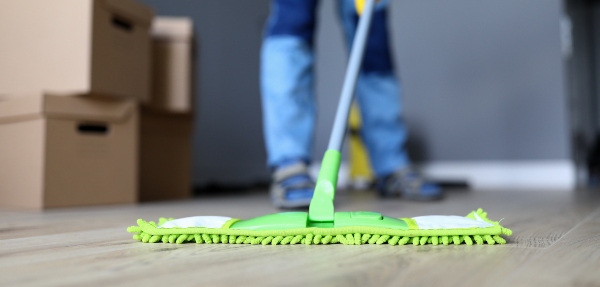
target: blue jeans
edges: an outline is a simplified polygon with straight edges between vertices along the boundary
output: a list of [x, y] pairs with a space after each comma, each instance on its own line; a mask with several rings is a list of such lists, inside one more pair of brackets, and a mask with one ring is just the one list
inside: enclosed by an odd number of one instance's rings
[[[264, 132], [268, 157], [267, 164], [272, 167], [294, 160], [310, 161], [314, 130], [316, 112], [314, 90], [314, 61], [313, 40], [315, 27], [317, 0], [273, 0], [269, 19], [266, 26], [261, 55], [261, 88]], [[363, 122], [362, 136], [370, 156], [372, 166], [377, 176], [383, 176], [408, 165], [409, 161], [404, 147], [406, 132], [400, 117], [400, 88], [393, 69], [386, 24], [387, 13], [385, 1], [379, 4], [374, 16], [356, 91]], [[358, 20], [354, 6], [354, 0], [338, 0], [337, 7], [345, 34], [347, 47], [351, 46]]]

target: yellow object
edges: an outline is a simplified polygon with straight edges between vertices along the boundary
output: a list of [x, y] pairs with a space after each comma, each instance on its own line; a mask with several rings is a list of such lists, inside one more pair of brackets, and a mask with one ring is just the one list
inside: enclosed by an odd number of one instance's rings
[[373, 172], [370, 165], [370, 160], [368, 154], [361, 137], [360, 134], [362, 123], [360, 112], [357, 105], [353, 104], [350, 112], [349, 119], [350, 134], [349, 143], [350, 176], [351, 180], [354, 182], [370, 182], [373, 178]]
[[363, 0], [355, 0], [355, 8], [358, 15], [361, 15], [364, 8], [365, 2], [367, 1]]

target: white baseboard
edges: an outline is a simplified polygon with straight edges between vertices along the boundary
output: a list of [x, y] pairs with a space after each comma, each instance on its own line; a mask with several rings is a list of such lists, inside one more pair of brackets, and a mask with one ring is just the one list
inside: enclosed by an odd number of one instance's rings
[[571, 161], [567, 160], [545, 161], [541, 160], [539, 161], [492, 161], [470, 162], [435, 162], [421, 165], [420, 168], [424, 175], [433, 179], [466, 180], [473, 189], [480, 190], [516, 189], [527, 190], [571, 190], [575, 188], [576, 182], [576, 171], [575, 166]]
[[[553, 160], [547, 161], [542, 160], [538, 161], [479, 161], [433, 162], [417, 166], [425, 177], [435, 180], [465, 180], [473, 190], [561, 190], [566, 191], [574, 189], [576, 184], [576, 172], [574, 164], [567, 160]], [[338, 183], [339, 187], [346, 187], [350, 183], [349, 170], [346, 162], [342, 162]], [[316, 162], [311, 165], [311, 174], [316, 178], [321, 162]]]

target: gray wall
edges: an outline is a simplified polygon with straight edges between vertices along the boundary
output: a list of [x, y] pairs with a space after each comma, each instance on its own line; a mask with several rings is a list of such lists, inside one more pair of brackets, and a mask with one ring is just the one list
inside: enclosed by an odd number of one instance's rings
[[180, 16], [191, 16], [195, 23], [196, 33], [199, 39], [197, 112], [194, 139], [194, 181], [196, 185], [214, 181], [236, 184], [264, 180], [267, 176], [262, 134], [261, 114], [258, 75], [259, 51], [263, 26], [269, 12], [269, 0], [238, 1], [230, 0], [173, 1], [155, 0], [141, 0], [154, 8], [157, 15]]
[[[418, 0], [392, 1], [390, 22], [396, 63], [403, 86], [403, 109], [411, 134], [410, 146], [414, 159], [421, 161], [461, 161], [567, 159], [569, 154], [566, 107], [559, 37], [560, 0], [498, 0], [481, 2], [476, 0]], [[268, 14], [268, 0], [238, 1], [230, 0], [174, 1], [142, 0], [155, 8], [159, 15], [181, 15], [194, 17], [200, 39], [198, 116], [195, 137], [194, 179], [197, 185], [213, 180], [230, 183], [243, 183], [266, 178], [258, 81], [258, 60], [262, 26]], [[334, 12], [335, 1], [321, 1], [320, 28], [317, 38], [317, 94], [320, 108], [314, 154], [318, 160], [325, 149], [343, 76], [346, 56], [339, 24]]]
[[569, 156], [567, 114], [559, 31], [560, 0], [506, 0], [490, 1], [460, 0], [438, 1], [396, 1], [394, 7], [395, 45], [405, 90], [406, 116], [413, 134], [423, 139], [426, 160], [518, 160], [565, 159]]

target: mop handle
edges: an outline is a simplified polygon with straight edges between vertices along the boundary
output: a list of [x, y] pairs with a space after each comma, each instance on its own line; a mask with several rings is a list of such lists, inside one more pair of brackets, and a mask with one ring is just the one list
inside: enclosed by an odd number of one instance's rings
[[335, 219], [334, 205], [333, 203], [335, 195], [338, 175], [340, 166], [341, 152], [346, 130], [348, 117], [352, 102], [364, 51], [374, 7], [375, 0], [367, 0], [366, 4], [362, 12], [355, 37], [352, 46], [348, 65], [340, 98], [335, 116], [333, 129], [331, 133], [328, 150], [325, 152], [317, 180], [315, 190], [309, 207], [308, 222], [316, 226], [320, 224], [322, 226], [333, 226]]
[[348, 118], [355, 92], [356, 84], [360, 70], [368, 35], [375, 4], [375, 0], [367, 0], [359, 20], [357, 31], [355, 35], [351, 49], [350, 56], [340, 97], [328, 146], [328, 150], [334, 150], [341, 151], [345, 136]]

